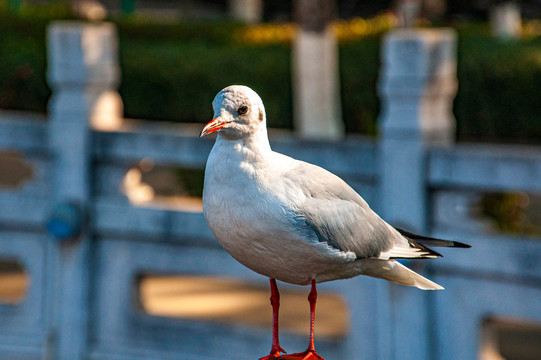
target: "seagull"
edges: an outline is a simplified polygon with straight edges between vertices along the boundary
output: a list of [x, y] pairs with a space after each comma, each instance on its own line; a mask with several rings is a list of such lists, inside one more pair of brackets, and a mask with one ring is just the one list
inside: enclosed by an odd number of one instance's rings
[[[212, 102], [214, 117], [202, 130], [201, 137], [217, 131], [217, 137], [206, 164], [203, 195], [204, 216], [211, 230], [223, 248], [236, 260], [250, 269], [270, 279], [273, 326], [271, 353], [259, 360], [285, 359], [295, 360], [324, 359], [315, 351], [314, 338], [315, 309], [317, 298], [316, 283], [364, 275], [426, 290], [438, 290], [442, 287], [402, 265], [397, 259], [415, 259], [434, 258], [442, 256], [427, 246], [470, 247], [468, 244], [422, 236], [393, 227], [380, 218], [358, 194], [340, 178], [320, 167], [273, 151], [268, 140], [265, 108], [259, 95], [247, 86], [232, 85], [219, 92]], [[308, 298], [310, 309], [310, 335], [308, 348], [304, 352], [287, 355], [280, 345], [278, 332], [279, 293], [276, 280], [299, 285], [312, 285]]]

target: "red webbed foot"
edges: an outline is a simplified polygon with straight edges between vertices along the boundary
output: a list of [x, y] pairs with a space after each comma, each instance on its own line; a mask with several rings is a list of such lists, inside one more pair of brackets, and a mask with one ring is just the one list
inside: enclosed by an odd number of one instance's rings
[[278, 345], [279, 346], [275, 349], [274, 347], [271, 351], [269, 355], [261, 358], [258, 360], [275, 360], [282, 359], [281, 355], [279, 354], [284, 353], [286, 353], [284, 349], [283, 349]]
[[317, 354], [315, 350], [306, 350], [305, 352], [292, 354], [288, 355], [284, 355], [280, 358], [278, 359], [285, 360], [325, 360], [324, 358]]

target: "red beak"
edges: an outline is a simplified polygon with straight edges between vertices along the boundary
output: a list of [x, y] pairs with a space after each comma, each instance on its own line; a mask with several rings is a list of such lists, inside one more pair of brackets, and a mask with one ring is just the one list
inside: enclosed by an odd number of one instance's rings
[[225, 122], [221, 121], [220, 117], [217, 117], [213, 119], [202, 129], [200, 136], [201, 137], [202, 137], [211, 133], [215, 131], [219, 130], [225, 126], [227, 122]]

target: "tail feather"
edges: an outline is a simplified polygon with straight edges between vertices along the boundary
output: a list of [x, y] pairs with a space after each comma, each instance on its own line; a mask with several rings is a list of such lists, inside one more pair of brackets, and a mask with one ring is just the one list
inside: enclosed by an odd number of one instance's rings
[[398, 262], [393, 260], [364, 259], [364, 266], [363, 275], [384, 279], [393, 282], [404, 285], [417, 287], [417, 288], [425, 290], [441, 290], [445, 288], [409, 269]]
[[467, 248], [471, 248], [471, 245], [455, 241], [446, 240], [434, 238], [426, 236], [415, 234], [405, 230], [397, 228], [395, 228], [401, 235], [409, 239], [413, 240], [426, 246], [439, 247], [450, 247]]

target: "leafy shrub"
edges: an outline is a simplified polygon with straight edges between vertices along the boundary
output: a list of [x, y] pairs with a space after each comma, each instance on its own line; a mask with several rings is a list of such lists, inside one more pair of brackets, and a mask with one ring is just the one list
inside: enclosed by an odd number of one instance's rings
[[458, 57], [458, 68], [459, 90], [455, 100], [454, 109], [458, 123], [458, 135], [460, 139], [471, 141], [541, 142], [541, 36], [512, 41], [500, 41], [489, 36], [488, 29], [481, 28], [474, 30], [460, 30]]
[[45, 34], [40, 28], [45, 29], [46, 22], [31, 24], [21, 19], [15, 19], [2, 13], [0, 17], [0, 107], [36, 111], [44, 111], [50, 93], [45, 80]]
[[[230, 84], [245, 84], [257, 91], [265, 101], [270, 127], [292, 128], [292, 97], [290, 63], [291, 50], [288, 43], [269, 45], [242, 44], [235, 35], [243, 25], [228, 22], [182, 23], [159, 24], [137, 19], [119, 19], [113, 21], [117, 24], [120, 40], [120, 58], [122, 70], [122, 82], [119, 90], [124, 100], [126, 117], [187, 122], [206, 122], [212, 116], [210, 102], [219, 90]], [[459, 27], [458, 68], [459, 88], [454, 107], [458, 125], [459, 140], [470, 140], [541, 143], [541, 44], [540, 36], [505, 42], [491, 38], [484, 27], [474, 26]], [[50, 91], [46, 83], [45, 31], [50, 16], [15, 16], [0, 9], [0, 107], [5, 108], [45, 112]], [[375, 134], [379, 105], [376, 87], [379, 69], [380, 36], [374, 35], [340, 43], [341, 96], [343, 116], [347, 132], [354, 133]], [[70, 18], [71, 14], [58, 11], [55, 17]]]
[[291, 77], [289, 69], [290, 50], [283, 46], [271, 46], [263, 48], [238, 46], [233, 44], [190, 42], [166, 43], [124, 39], [121, 32], [120, 50], [123, 79], [120, 91], [125, 103], [126, 117], [150, 118], [186, 122], [202, 122], [209, 121], [212, 115], [210, 103], [218, 91], [230, 84], [242, 84], [250, 86], [264, 99], [270, 124], [275, 127], [291, 127]]
[[376, 133], [376, 123], [380, 105], [378, 96], [376, 90], [376, 86], [379, 74], [380, 60], [380, 36], [372, 36], [355, 42], [347, 42], [340, 45], [340, 59], [342, 115], [345, 123], [346, 131], [350, 133], [361, 133], [371, 135]]

